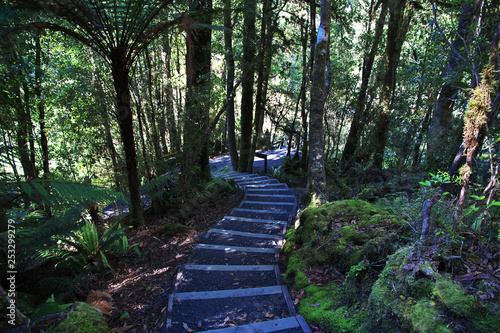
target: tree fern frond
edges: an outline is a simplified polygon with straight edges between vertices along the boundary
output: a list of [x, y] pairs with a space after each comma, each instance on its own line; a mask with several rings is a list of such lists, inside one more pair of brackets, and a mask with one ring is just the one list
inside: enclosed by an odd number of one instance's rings
[[53, 180], [37, 179], [27, 182], [22, 181], [16, 182], [0, 182], [0, 195], [3, 196], [9, 193], [21, 193], [25, 194], [33, 201], [37, 201], [41, 200], [43, 204], [63, 204], [70, 205], [79, 204], [85, 206], [89, 204], [100, 203], [107, 203], [125, 199], [123, 194], [112, 190], [86, 183], [78, 183], [61, 180]]

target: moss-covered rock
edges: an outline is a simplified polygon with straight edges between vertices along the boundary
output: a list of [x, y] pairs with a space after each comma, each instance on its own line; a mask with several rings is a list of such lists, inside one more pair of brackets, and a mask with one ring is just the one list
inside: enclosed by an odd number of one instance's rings
[[393, 253], [399, 243], [404, 243], [408, 240], [403, 237], [406, 231], [406, 226], [402, 221], [381, 208], [361, 200], [343, 200], [329, 203], [319, 206], [312, 204], [303, 211], [300, 216], [300, 225], [293, 233], [288, 235], [285, 251], [291, 254], [285, 276], [289, 282], [294, 283], [295, 288], [303, 288], [306, 282], [302, 275], [306, 267], [313, 266], [335, 265], [338, 270], [345, 274], [349, 271], [350, 267], [364, 260], [370, 263], [384, 261], [387, 255]]
[[373, 327], [386, 325], [387, 318], [397, 317], [403, 327], [412, 332], [453, 332], [457, 331], [478, 332], [500, 332], [500, 314], [497, 307], [487, 306], [476, 301], [473, 295], [467, 294], [462, 287], [446, 276], [441, 274], [437, 269], [437, 263], [427, 259], [422, 259], [417, 256], [415, 247], [409, 246], [401, 249], [391, 256], [379, 278], [373, 286], [369, 299]]
[[85, 303], [81, 302], [77, 302], [74, 307], [70, 312], [67, 318], [58, 325], [54, 331], [57, 333], [103, 333], [110, 332], [110, 330], [106, 323], [106, 321], [100, 310]]

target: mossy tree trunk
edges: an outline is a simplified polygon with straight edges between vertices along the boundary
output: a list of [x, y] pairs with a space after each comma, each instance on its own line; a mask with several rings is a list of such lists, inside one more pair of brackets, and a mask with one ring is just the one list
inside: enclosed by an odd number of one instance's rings
[[311, 96], [310, 125], [309, 151], [308, 184], [309, 197], [313, 202], [325, 203], [328, 199], [327, 187], [323, 154], [323, 126], [324, 104], [326, 97], [325, 91], [326, 77], [326, 66], [328, 58], [330, 41], [331, 11], [331, 0], [321, 0], [321, 20], [318, 32], [314, 56], [314, 63], [312, 75]]

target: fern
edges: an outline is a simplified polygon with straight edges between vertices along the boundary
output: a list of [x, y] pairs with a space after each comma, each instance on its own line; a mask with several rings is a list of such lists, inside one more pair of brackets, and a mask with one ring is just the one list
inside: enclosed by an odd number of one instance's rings
[[230, 167], [226, 165], [226, 166], [219, 168], [219, 169], [212, 172], [212, 177], [216, 179], [223, 179], [224, 176], [228, 174], [232, 171]]
[[51, 180], [38, 179], [27, 182], [19, 181], [6, 182], [0, 181], [0, 196], [4, 197], [8, 195], [17, 194], [23, 194], [28, 196], [31, 201], [52, 205], [80, 205], [85, 206], [89, 204], [107, 203], [125, 199], [122, 193], [90, 184], [86, 183], [79, 183], [60, 180]]
[[143, 190], [151, 199], [160, 198], [163, 196], [164, 192], [176, 182], [178, 175], [175, 173], [170, 173], [163, 175], [159, 176], [153, 179], [143, 186]]

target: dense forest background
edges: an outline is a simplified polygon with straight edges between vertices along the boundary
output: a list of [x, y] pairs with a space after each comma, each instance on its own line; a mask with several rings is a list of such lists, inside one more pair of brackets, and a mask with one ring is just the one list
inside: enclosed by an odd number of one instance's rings
[[[109, 267], [106, 250], [124, 254], [135, 247], [127, 242], [125, 223], [139, 229], [145, 224], [143, 194], [147, 195], [156, 215], [163, 206], [186, 202], [213, 181], [208, 157], [229, 152], [233, 169], [253, 173], [254, 152], [279, 146], [298, 147], [282, 169], [269, 170], [289, 183], [302, 179], [307, 182], [305, 201], [320, 205], [333, 200], [359, 198], [373, 202], [388, 194], [400, 197], [423, 190], [429, 191], [413, 209], [414, 244], [431, 245], [441, 242], [440, 233], [452, 236], [462, 228], [476, 232], [488, 231], [487, 238], [497, 244], [497, 191], [499, 136], [497, 131], [499, 75], [500, 2], [494, 0], [409, 1], [405, 0], [313, 1], [253, 0], [131, 1], [70, 1], [20, 0], [0, 2], [1, 45], [0, 58], [0, 160], [1, 184], [0, 229], [4, 243], [12, 220], [16, 222], [17, 270], [25, 270], [45, 260], [63, 259], [74, 273], [69, 284], [75, 284], [75, 276], [92, 269], [96, 259], [100, 268]], [[131, 212], [124, 223], [104, 224], [100, 212], [106, 204], [126, 200]], [[431, 212], [435, 207], [449, 214], [441, 226]], [[84, 248], [90, 235], [97, 237], [95, 249]], [[7, 261], [7, 253], [2, 253], [2, 267]], [[388, 181], [397, 177], [398, 187]]]

